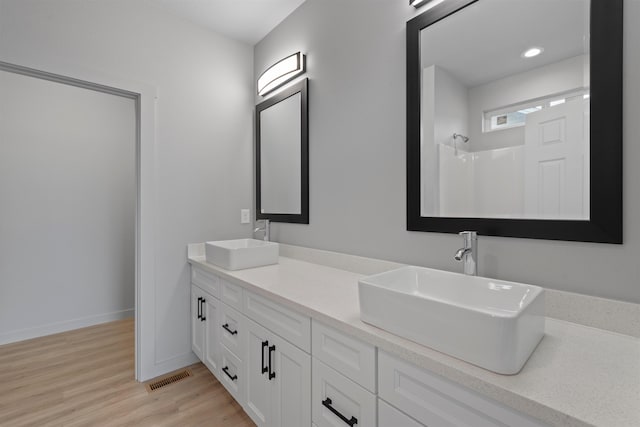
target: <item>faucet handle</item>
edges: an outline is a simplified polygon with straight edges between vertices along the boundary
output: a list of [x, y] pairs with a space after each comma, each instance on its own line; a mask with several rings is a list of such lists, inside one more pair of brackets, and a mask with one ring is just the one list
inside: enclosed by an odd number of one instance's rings
[[463, 232], [459, 232], [459, 235], [463, 237], [464, 245], [465, 248], [475, 247], [475, 246], [477, 239], [477, 232], [475, 231], [461, 231]]
[[270, 241], [270, 220], [268, 219], [264, 219], [262, 220], [256, 220], [258, 221], [262, 221], [264, 225], [263, 227], [259, 227], [255, 228], [254, 233], [259, 231], [263, 231], [264, 233], [263, 239], [266, 241]]

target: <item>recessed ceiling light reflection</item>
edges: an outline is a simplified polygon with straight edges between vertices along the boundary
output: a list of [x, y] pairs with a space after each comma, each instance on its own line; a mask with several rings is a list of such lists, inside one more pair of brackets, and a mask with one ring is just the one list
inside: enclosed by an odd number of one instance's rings
[[544, 50], [542, 47], [532, 47], [524, 51], [521, 55], [521, 57], [526, 58], [532, 58], [537, 56], [541, 54]]

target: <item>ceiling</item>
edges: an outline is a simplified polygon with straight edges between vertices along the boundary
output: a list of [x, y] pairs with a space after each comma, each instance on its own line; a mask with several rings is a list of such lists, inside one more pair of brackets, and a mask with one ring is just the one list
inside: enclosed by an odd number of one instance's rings
[[[472, 87], [514, 74], [553, 63], [571, 57], [588, 53], [589, 25], [589, 0], [482, 0], [424, 29], [421, 35], [421, 59], [423, 67], [436, 64], [446, 69], [467, 87]], [[544, 47], [544, 53], [535, 58], [523, 59], [520, 53], [533, 46]]]
[[146, 0], [147, 2], [162, 8], [171, 13], [180, 16], [230, 38], [254, 45], [263, 38], [292, 12], [306, 0]]

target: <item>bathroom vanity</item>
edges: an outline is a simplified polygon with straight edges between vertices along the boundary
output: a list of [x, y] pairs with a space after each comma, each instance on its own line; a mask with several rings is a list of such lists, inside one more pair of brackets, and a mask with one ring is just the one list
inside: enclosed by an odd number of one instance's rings
[[[640, 339], [632, 336], [547, 317], [544, 337], [521, 371], [515, 375], [499, 375], [361, 322], [357, 282], [365, 276], [400, 267], [395, 263], [282, 245], [278, 264], [235, 271], [229, 271], [206, 262], [203, 243], [190, 246], [193, 351], [236, 399], [258, 426], [355, 426], [376, 427], [463, 426], [506, 426], [529, 427], [552, 426], [640, 426]], [[621, 303], [618, 314], [632, 317], [640, 311], [636, 304]], [[550, 293], [547, 312], [566, 311], [557, 305], [568, 303]], [[637, 333], [637, 322], [626, 325]], [[573, 299], [574, 308], [585, 301]], [[596, 318], [597, 310], [590, 310]]]

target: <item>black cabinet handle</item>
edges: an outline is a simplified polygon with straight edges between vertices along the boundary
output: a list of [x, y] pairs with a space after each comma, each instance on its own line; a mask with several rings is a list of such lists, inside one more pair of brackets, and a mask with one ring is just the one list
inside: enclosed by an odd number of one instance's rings
[[200, 297], [199, 296], [197, 301], [198, 307], [198, 311], [197, 318], [200, 320], [202, 316], [201, 311], [202, 308], [201, 303], [202, 298]]
[[275, 352], [276, 347], [274, 344], [273, 346], [269, 346], [268, 350], [269, 350], [268, 360], [269, 366], [269, 370], [268, 379], [270, 380], [276, 377], [276, 373], [272, 371], [272, 352]]
[[222, 370], [232, 381], [236, 381], [237, 379], [237, 375], [233, 375], [233, 376], [228, 372], [229, 368], [230, 367], [226, 366], [222, 368]]
[[238, 331], [236, 329], [235, 331], [230, 329], [228, 323], [222, 325], [223, 330], [224, 329], [232, 335], [234, 335], [238, 334]]
[[356, 418], [352, 416], [351, 419], [348, 419], [342, 414], [337, 410], [331, 406], [332, 402], [332, 400], [331, 399], [327, 397], [326, 399], [322, 401], [322, 405], [329, 409], [330, 411], [348, 425], [352, 427], [358, 422]]
[[201, 321], [206, 321], [206, 318], [204, 314], [204, 305], [206, 302], [205, 298], [201, 298], [202, 309]]
[[269, 369], [266, 365], [265, 367], [265, 350], [268, 346], [268, 341], [263, 341], [262, 344], [261, 358], [261, 362], [262, 374], [267, 373]]

